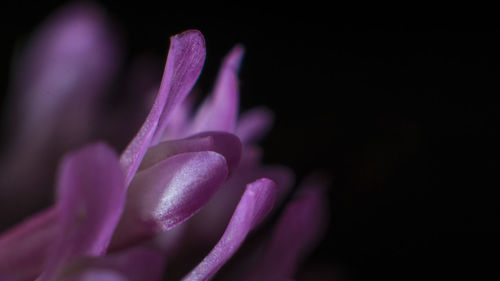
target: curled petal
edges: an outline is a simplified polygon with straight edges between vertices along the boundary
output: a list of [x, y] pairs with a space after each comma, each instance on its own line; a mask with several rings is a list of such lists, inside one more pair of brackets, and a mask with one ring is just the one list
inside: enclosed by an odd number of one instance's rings
[[125, 201], [125, 187], [123, 181], [123, 175], [118, 162], [118, 156], [106, 145], [98, 143], [86, 147], [65, 157], [59, 173], [57, 194], [58, 224], [59, 229], [49, 256], [47, 265], [38, 280], [50, 280], [67, 261], [82, 256], [97, 256], [103, 254], [107, 247], [120, 217]]
[[205, 42], [202, 35], [199, 31], [191, 30], [172, 37], [166, 64], [160, 88], [151, 110], [141, 128], [121, 156], [120, 162], [125, 172], [125, 184], [128, 186], [137, 170], [144, 155], [151, 144], [155, 144], [160, 140], [171, 112], [186, 96], [196, 81], [201, 71], [205, 58]]
[[245, 239], [247, 235], [270, 211], [274, 203], [276, 195], [275, 183], [268, 179], [262, 178], [248, 185], [222, 237], [213, 249], [183, 280], [185, 281], [204, 280], [208, 280], [213, 277], [216, 273], [238, 249]]
[[215, 152], [206, 151], [202, 152], [193, 152], [178, 154], [138, 173], [131, 184], [127, 197], [127, 204], [112, 244], [112, 249], [118, 249], [162, 231], [165, 231], [174, 227], [189, 218], [202, 208], [225, 180], [228, 174], [227, 164], [223, 156]]
[[193, 122], [191, 133], [196, 133], [204, 131], [219, 131], [234, 132], [237, 120], [239, 99], [238, 80], [237, 76], [243, 55], [245, 49], [240, 45], [236, 45], [225, 58], [219, 74], [213, 94], [207, 98], [199, 110]]
[[229, 168], [233, 168], [237, 166], [241, 157], [242, 145], [239, 139], [233, 134], [222, 132], [204, 132], [188, 138], [179, 140], [166, 141], [150, 148], [147, 152], [141, 164], [140, 169], [141, 170], [145, 169], [174, 155], [187, 152], [213, 151], [223, 155], [227, 162]]
[[242, 114], [239, 121], [236, 129], [236, 133], [243, 143], [253, 143], [261, 139], [271, 128], [274, 118], [273, 114], [270, 110], [266, 108], [261, 107], [252, 109]]
[[327, 206], [326, 197], [324, 193], [324, 182], [320, 179], [312, 178], [302, 186], [299, 194], [292, 202], [287, 205], [280, 219], [269, 244], [263, 255], [246, 280], [273, 280], [277, 278], [292, 278], [297, 266], [306, 253], [307, 254], [319, 239], [323, 232], [325, 227], [324, 223], [327, 215]]
[[137, 247], [121, 252], [108, 255], [102, 257], [86, 258], [79, 259], [67, 267], [65, 269], [57, 279], [59, 281], [68, 280], [66, 281], [101, 280], [115, 280], [140, 281], [144, 280], [153, 281], [161, 281], [164, 268], [164, 257], [162, 253], [151, 249]]

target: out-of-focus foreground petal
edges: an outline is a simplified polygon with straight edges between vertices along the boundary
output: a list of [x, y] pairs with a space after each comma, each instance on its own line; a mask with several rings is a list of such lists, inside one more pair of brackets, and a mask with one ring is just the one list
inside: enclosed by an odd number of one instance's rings
[[140, 247], [136, 247], [117, 253], [110, 254], [102, 257], [88, 258], [82, 258], [69, 265], [60, 275], [57, 279], [59, 281], [73, 281], [114, 280], [141, 281], [145, 280], [150, 281], [158, 281], [162, 280], [162, 276], [164, 269], [164, 257], [163, 253], [150, 249]]
[[207, 280], [214, 276], [217, 272], [237, 250], [243, 242], [248, 234], [270, 211], [274, 203], [276, 195], [276, 190], [275, 183], [268, 179], [262, 178], [248, 185], [235, 211], [223, 236], [212, 250], [203, 260], [199, 265], [195, 268], [183, 279], [184, 281]]
[[144, 155], [151, 144], [155, 144], [160, 140], [170, 115], [175, 106], [182, 102], [195, 83], [201, 71], [206, 56], [205, 43], [202, 33], [193, 29], [171, 37], [171, 42], [163, 77], [161, 85], [152, 108], [140, 130], [128, 146], [121, 156], [120, 162], [125, 172], [125, 184], [128, 185], [131, 181], [141, 162]]
[[297, 197], [287, 205], [274, 231], [272, 238], [264, 251], [263, 256], [258, 259], [257, 263], [250, 271], [245, 280], [249, 281], [266, 280], [277, 280], [280, 278], [292, 278], [296, 270], [298, 265], [304, 257], [315, 245], [321, 237], [325, 228], [325, 220], [328, 213], [325, 192], [325, 180], [318, 178], [310, 178], [301, 186]]
[[217, 131], [234, 132], [237, 119], [239, 102], [238, 73], [244, 52], [243, 46], [237, 44], [226, 57], [219, 73], [214, 91], [203, 103], [194, 119], [190, 134], [206, 131]]
[[107, 247], [123, 210], [126, 190], [123, 180], [123, 175], [118, 160], [118, 155], [105, 144], [98, 143], [90, 145], [67, 156], [63, 160], [58, 179], [57, 201], [58, 217], [58, 230], [43, 273], [37, 280], [51, 280], [67, 261], [82, 256], [97, 256], [103, 254]]
[[127, 205], [112, 242], [112, 249], [118, 249], [151, 236], [161, 231], [166, 231], [188, 219], [203, 207], [227, 177], [228, 173], [227, 163], [223, 156], [215, 152], [205, 151], [178, 154], [138, 173], [131, 184], [127, 196]]
[[51, 245], [58, 230], [57, 225], [58, 218], [56, 209], [52, 207], [38, 214], [0, 236], [0, 280], [10, 280], [15, 281], [34, 280], [42, 270], [46, 257], [50, 250]]
[[146, 153], [139, 169], [141, 170], [145, 169], [174, 155], [187, 152], [212, 151], [216, 152], [224, 156], [230, 169], [235, 168], [241, 159], [242, 145], [238, 137], [232, 134], [223, 132], [204, 132], [185, 139], [166, 141], [150, 148]]
[[88, 4], [73, 4], [64, 8], [51, 17], [35, 34], [27, 47], [16, 61], [11, 92], [11, 102], [8, 107], [11, 125], [7, 135], [11, 136], [0, 161], [0, 209], [4, 215], [0, 219], [0, 225], [11, 223], [48, 203], [51, 194], [52, 178], [56, 170], [56, 164], [60, 156], [69, 149], [82, 145], [90, 139], [93, 131], [92, 127], [100, 99], [105, 92], [107, 86], [114, 73], [120, 53], [115, 41], [115, 33], [111, 31], [103, 14], [98, 8]]

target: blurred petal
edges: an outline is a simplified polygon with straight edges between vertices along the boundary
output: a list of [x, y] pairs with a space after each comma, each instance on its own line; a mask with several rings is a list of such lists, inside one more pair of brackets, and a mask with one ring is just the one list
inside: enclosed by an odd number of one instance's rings
[[302, 186], [299, 194], [292, 202], [288, 204], [281, 217], [275, 229], [269, 245], [255, 267], [251, 270], [247, 280], [273, 280], [277, 278], [291, 278], [295, 272], [298, 265], [307, 253], [313, 248], [323, 232], [325, 227], [324, 223], [327, 215], [327, 204], [324, 189], [324, 180], [317, 178], [312, 178]]
[[[84, 258], [79, 260], [68, 266], [58, 279], [59, 281], [66, 280], [71, 281], [82, 280], [109, 280], [103, 279], [105, 275], [106, 278], [116, 278], [111, 280], [116, 280], [139, 281], [145, 280], [150, 281], [158, 281], [162, 280], [162, 276], [164, 269], [164, 257], [162, 253], [151, 249], [137, 247], [121, 252], [108, 255], [102, 257], [90, 258]], [[91, 275], [94, 279], [90, 279]]]
[[[31, 42], [18, 66], [15, 86], [22, 99], [19, 110], [26, 122], [23, 126], [29, 126], [29, 130], [36, 130], [42, 132], [58, 120], [64, 112], [63, 108], [69, 104], [78, 106], [73, 109], [73, 111], [82, 111], [82, 107], [95, 99], [98, 94], [102, 92], [104, 84], [110, 79], [117, 62], [118, 51], [113, 39], [113, 33], [108, 27], [105, 17], [97, 7], [87, 4], [77, 4], [68, 6], [57, 13], [44, 25]], [[70, 115], [72, 117], [85, 117]], [[86, 113], [80, 112], [80, 116]], [[43, 136], [37, 134], [37, 138]], [[43, 125], [44, 129], [38, 127]]]
[[268, 179], [260, 179], [247, 186], [246, 190], [241, 199], [225, 232], [220, 240], [212, 250], [197, 267], [192, 270], [183, 280], [208, 280], [213, 277], [216, 273], [238, 249], [245, 239], [248, 233], [268, 214], [272, 207], [276, 196], [275, 183]]
[[165, 128], [167, 120], [175, 106], [183, 100], [196, 81], [201, 71], [205, 57], [205, 43], [202, 35], [199, 31], [191, 30], [172, 37], [169, 51], [162, 81], [158, 94], [152, 108], [140, 130], [128, 146], [121, 156], [120, 162], [125, 172], [125, 181], [126, 187], [130, 183], [144, 156], [144, 155], [151, 144], [155, 144], [161, 137], [162, 133]]
[[119, 57], [119, 49], [114, 41], [116, 32], [112, 31], [102, 11], [90, 4], [73, 4], [65, 7], [52, 16], [34, 35], [21, 55], [15, 62], [12, 96], [12, 103], [8, 104], [7, 110], [12, 110], [11, 119], [11, 127], [8, 131], [9, 141], [0, 161], [0, 211], [7, 215], [0, 217], [0, 225], [9, 224], [46, 205], [50, 199], [53, 177], [59, 157], [69, 149], [82, 145], [92, 137], [98, 105], [115, 71]]
[[237, 166], [241, 157], [242, 145], [239, 139], [233, 134], [222, 132], [204, 132], [185, 139], [166, 141], [150, 148], [145, 155], [140, 167], [140, 170], [145, 169], [174, 155], [187, 152], [212, 151], [216, 152], [224, 156], [230, 169]]
[[149, 168], [138, 173], [131, 184], [127, 197], [127, 205], [113, 240], [112, 249], [119, 249], [129, 245], [159, 232], [168, 230], [188, 219], [203, 207], [227, 177], [228, 171], [226, 161], [222, 155], [214, 152], [206, 151], [184, 153], [173, 156]]
[[266, 108], [261, 107], [259, 108], [252, 109], [242, 114], [238, 122], [236, 130], [236, 134], [241, 139], [243, 143], [253, 143], [261, 139], [271, 128], [274, 118], [273, 114], [270, 110]]
[[71, 259], [83, 256], [97, 256], [103, 254], [107, 247], [122, 212], [125, 201], [125, 188], [121, 171], [118, 160], [118, 156], [106, 145], [98, 143], [86, 147], [68, 155], [63, 160], [59, 174], [57, 196], [58, 201], [57, 206], [59, 214], [59, 229], [46, 266], [43, 273], [37, 280], [50, 280], [63, 264]]
[[244, 51], [243, 46], [236, 45], [225, 58], [219, 74], [213, 94], [207, 98], [199, 110], [193, 122], [193, 127], [191, 133], [198, 133], [204, 131], [219, 131], [234, 132], [237, 120], [239, 99], [238, 80], [238, 73]]
[[0, 280], [33, 280], [40, 274], [47, 255], [54, 240], [54, 237], [58, 230], [57, 225], [57, 213], [55, 208], [50, 208], [30, 218], [24, 222], [0, 236], [0, 276]]

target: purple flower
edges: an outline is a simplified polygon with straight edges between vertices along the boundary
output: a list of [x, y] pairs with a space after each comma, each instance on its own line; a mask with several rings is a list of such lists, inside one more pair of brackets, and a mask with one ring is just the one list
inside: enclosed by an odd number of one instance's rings
[[[195, 260], [194, 268], [182, 272], [185, 280], [210, 280], [237, 251], [253, 229], [257, 229], [277, 203], [281, 203], [292, 185], [293, 175], [286, 167], [262, 165], [257, 140], [270, 128], [273, 117], [268, 109], [258, 108], [238, 116], [238, 72], [244, 49], [238, 45], [225, 57], [213, 92], [193, 115], [191, 102], [186, 99], [201, 72], [205, 58], [205, 41], [200, 31], [190, 30], [172, 37], [162, 81], [153, 104], [142, 126], [120, 156], [102, 142], [89, 144], [64, 156], [59, 166], [56, 183], [56, 203], [0, 235], [0, 280], [159, 280], [176, 272], [175, 262]], [[61, 151], [88, 139], [90, 134], [84, 132], [73, 140], [72, 135], [82, 123], [87, 127], [116, 57], [112, 41], [108, 43], [105, 21], [94, 8], [78, 5], [63, 10], [42, 30], [22, 64], [30, 80], [18, 90], [25, 100], [19, 104], [29, 112], [16, 138], [40, 159], [45, 151], [55, 155]], [[271, 231], [264, 231], [263, 239], [253, 239], [254, 247], [248, 248], [222, 278], [245, 280], [288, 280], [293, 277], [300, 262], [321, 236], [325, 220], [324, 181], [317, 177], [311, 177], [286, 206]], [[28, 166], [25, 155], [15, 168], [28, 173], [44, 165]], [[25, 184], [13, 177], [9, 183], [23, 185], [23, 198], [37, 186], [32, 183]], [[42, 134], [43, 139], [30, 141], [30, 136]], [[8, 163], [18, 155], [13, 154], [3, 162]], [[199, 255], [212, 248], [205, 257], [198, 259]], [[4, 191], [5, 199], [12, 194]]]

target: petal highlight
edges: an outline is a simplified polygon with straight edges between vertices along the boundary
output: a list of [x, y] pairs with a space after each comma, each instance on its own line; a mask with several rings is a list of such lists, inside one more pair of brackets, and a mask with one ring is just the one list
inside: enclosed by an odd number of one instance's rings
[[112, 249], [119, 249], [151, 236], [161, 231], [165, 231], [174, 227], [192, 216], [202, 208], [225, 180], [228, 174], [227, 162], [222, 155], [209, 151], [193, 152], [179, 154], [138, 173], [131, 184], [127, 197], [127, 204], [112, 244]]

